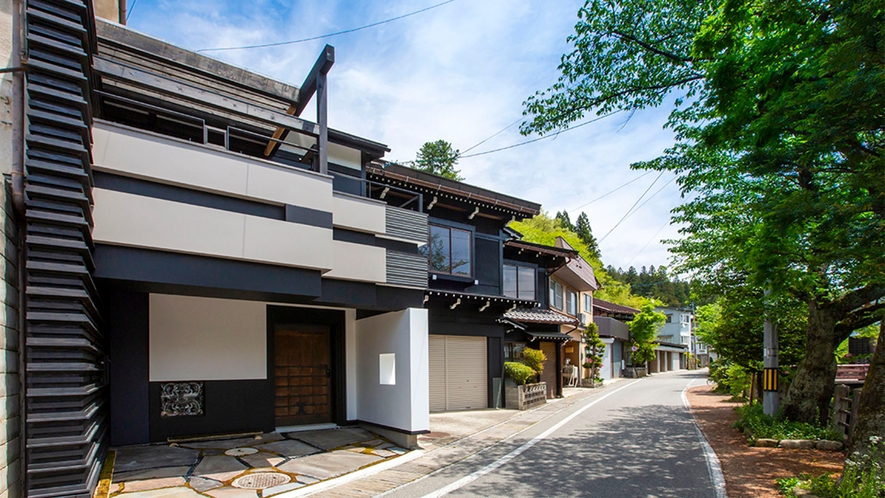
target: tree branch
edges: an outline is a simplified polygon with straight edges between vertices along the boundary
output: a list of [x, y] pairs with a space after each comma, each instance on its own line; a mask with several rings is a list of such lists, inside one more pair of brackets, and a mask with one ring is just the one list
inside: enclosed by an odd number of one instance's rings
[[880, 321], [885, 317], [882, 312], [885, 311], [885, 303], [879, 303], [858, 309], [850, 313], [836, 324], [835, 329], [836, 333], [841, 337], [846, 337], [855, 330], [862, 328]]
[[631, 41], [644, 48], [648, 51], [680, 63], [686, 63], [695, 62], [694, 59], [684, 57], [657, 48], [631, 35], [617, 31], [612, 31], [612, 34], [624, 40]]
[[885, 295], [885, 284], [871, 284], [859, 289], [848, 293], [826, 306], [834, 309], [846, 315], [853, 312], [859, 308], [866, 308], [869, 304]]

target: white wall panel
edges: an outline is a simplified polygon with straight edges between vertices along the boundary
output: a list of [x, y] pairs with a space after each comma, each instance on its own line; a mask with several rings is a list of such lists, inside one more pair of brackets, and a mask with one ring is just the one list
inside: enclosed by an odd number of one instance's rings
[[333, 197], [333, 226], [377, 234], [386, 234], [386, 204], [377, 201], [349, 196], [345, 194], [335, 193]]
[[340, 241], [333, 241], [331, 246], [333, 258], [331, 271], [323, 275], [325, 277], [369, 282], [380, 283], [386, 282], [386, 250], [382, 248]]
[[151, 294], [150, 298], [149, 375], [150, 381], [191, 381], [267, 379], [267, 347], [266, 304], [258, 302]]
[[[153, 248], [177, 252], [206, 255], [323, 270], [330, 270], [335, 259], [331, 230], [153, 198], [96, 188], [94, 213], [95, 225], [93, 236], [96, 242], [136, 247]], [[343, 273], [368, 274], [378, 270], [361, 271], [349, 269]], [[382, 253], [379, 269], [384, 270], [383, 249], [378, 248]], [[378, 255], [370, 255], [368, 260], [375, 264]], [[352, 257], [349, 250], [342, 250], [345, 256]]]
[[262, 162], [242, 155], [167, 138], [112, 124], [98, 121], [93, 130], [93, 149], [95, 169], [109, 171], [131, 176], [153, 179], [161, 182], [185, 186], [199, 190], [212, 191], [332, 212], [332, 179], [313, 173]]

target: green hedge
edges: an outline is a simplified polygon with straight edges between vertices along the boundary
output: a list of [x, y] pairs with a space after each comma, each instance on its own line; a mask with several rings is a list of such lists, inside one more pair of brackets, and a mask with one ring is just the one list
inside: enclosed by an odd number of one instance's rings
[[504, 367], [506, 375], [514, 379], [517, 385], [524, 385], [528, 379], [532, 377], [536, 374], [535, 370], [520, 362], [505, 362]]

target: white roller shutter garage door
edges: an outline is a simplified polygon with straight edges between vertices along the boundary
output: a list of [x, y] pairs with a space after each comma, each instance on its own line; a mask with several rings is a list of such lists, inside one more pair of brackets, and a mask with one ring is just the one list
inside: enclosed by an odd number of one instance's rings
[[487, 408], [487, 338], [481, 337], [429, 335], [430, 411], [435, 412]]

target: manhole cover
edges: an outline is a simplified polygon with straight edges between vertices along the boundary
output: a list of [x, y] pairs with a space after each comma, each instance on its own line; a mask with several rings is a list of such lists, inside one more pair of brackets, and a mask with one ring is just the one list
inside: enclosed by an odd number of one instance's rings
[[243, 489], [263, 489], [284, 484], [290, 482], [290, 477], [284, 474], [278, 473], [268, 472], [266, 473], [255, 473], [244, 476], [237, 479], [232, 482], [232, 486]]
[[244, 448], [235, 448], [224, 451], [225, 455], [237, 457], [242, 456], [251, 455], [257, 453], [258, 449], [247, 447]]

